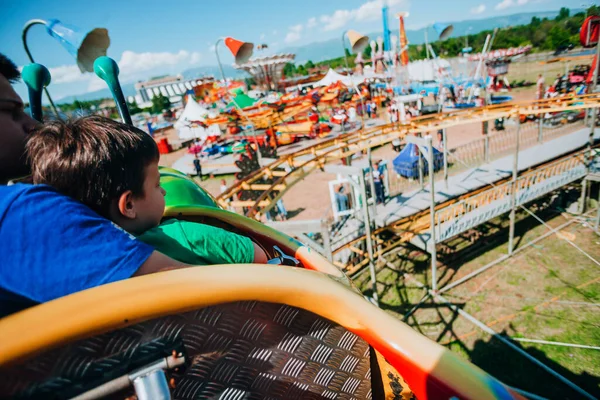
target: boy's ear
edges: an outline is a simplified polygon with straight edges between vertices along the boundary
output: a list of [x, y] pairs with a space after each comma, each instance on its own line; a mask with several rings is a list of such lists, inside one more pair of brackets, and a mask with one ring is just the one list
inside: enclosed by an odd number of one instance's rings
[[130, 219], [136, 219], [136, 212], [134, 202], [134, 198], [133, 194], [131, 190], [128, 190], [121, 194], [118, 200], [118, 210], [122, 217]]

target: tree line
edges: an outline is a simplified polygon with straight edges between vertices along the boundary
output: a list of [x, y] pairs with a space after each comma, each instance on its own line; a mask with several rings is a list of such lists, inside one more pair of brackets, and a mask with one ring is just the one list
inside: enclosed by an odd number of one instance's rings
[[[571, 16], [569, 9], [565, 7], [561, 8], [557, 16], [553, 19], [533, 17], [529, 24], [503, 28], [499, 30], [495, 37], [493, 46], [497, 49], [533, 45], [533, 51], [555, 50], [570, 45], [577, 46], [579, 42], [579, 32], [586, 15], [600, 15], [600, 7], [592, 6], [585, 12], [580, 12]], [[493, 30], [487, 30], [475, 34], [449, 38], [444, 41], [437, 41], [430, 43], [436, 54], [442, 57], [458, 57], [467, 43], [476, 52], [481, 51], [488, 34], [492, 34]], [[303, 65], [287, 64], [284, 69], [285, 77], [302, 76], [308, 75], [308, 70], [317, 66], [326, 66], [334, 69], [345, 66], [344, 56], [316, 63], [309, 60]], [[426, 50], [423, 44], [415, 45], [410, 44], [408, 48], [409, 59], [414, 60], [426, 58]], [[353, 69], [356, 56], [346, 51], [349, 67]], [[363, 58], [368, 61], [371, 57], [371, 49], [368, 45], [363, 54]]]

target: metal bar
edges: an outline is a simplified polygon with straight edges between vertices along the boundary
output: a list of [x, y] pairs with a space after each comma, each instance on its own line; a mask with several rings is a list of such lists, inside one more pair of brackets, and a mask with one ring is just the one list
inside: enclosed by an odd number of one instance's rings
[[435, 224], [435, 202], [434, 171], [433, 148], [433, 144], [431, 136], [428, 136], [428, 161], [430, 184], [430, 230], [431, 258], [432, 280], [432, 288], [434, 292], [437, 291], [437, 258], [436, 247]]
[[595, 225], [595, 229], [596, 233], [600, 235], [600, 229], [599, 231], [600, 225], [600, 189], [599, 191], [597, 207], [597, 215]]
[[420, 189], [422, 190], [424, 189], [424, 185], [423, 166], [423, 161], [421, 152], [419, 149], [418, 154], [418, 165], [419, 179]]
[[444, 176], [445, 188], [448, 189], [448, 159], [447, 136], [446, 128], [442, 129], [443, 152], [444, 174]]
[[582, 181], [581, 193], [579, 201], [579, 214], [584, 214], [586, 210], [587, 187], [587, 179], [584, 178]]
[[[491, 262], [480, 268], [474, 271], [460, 279], [449, 284], [439, 290], [439, 294], [445, 292], [453, 288], [478, 275], [501, 262], [506, 260], [510, 257], [508, 254], [500, 257], [496, 260]], [[551, 235], [560, 230], [573, 223], [577, 220], [569, 220], [561, 225], [520, 247], [514, 251], [513, 255], [527, 248]]]
[[523, 338], [513, 337], [508, 337], [512, 340], [515, 341], [540, 344], [557, 346], [570, 347], [586, 349], [600, 350], [600, 346], [594, 346], [584, 345], [569, 343], [550, 341]]
[[519, 347], [473, 316], [462, 309], [452, 304], [440, 295], [432, 292], [432, 296], [460, 315], [479, 328], [504, 344], [508, 347], [529, 360], [581, 395], [589, 399], [595, 399], [595, 397], [546, 365]]
[[325, 255], [327, 259], [331, 262], [333, 261], [333, 256], [331, 244], [331, 240], [329, 228], [328, 224], [324, 221], [322, 221], [321, 234], [321, 235], [323, 239], [323, 246], [325, 251]]
[[422, 304], [429, 299], [430, 295], [429, 292], [426, 292], [425, 294], [417, 304], [416, 304], [404, 315], [403, 320], [405, 323], [408, 319], [421, 305]]
[[171, 369], [184, 364], [185, 358], [181, 356], [169, 356], [150, 365], [142, 368], [129, 374], [123, 375], [119, 377], [98, 386], [90, 390], [71, 398], [71, 400], [91, 400], [103, 398], [129, 387], [134, 379], [138, 377], [140, 372], [148, 372], [157, 369], [162, 371], [164, 369]]
[[518, 165], [519, 148], [520, 136], [520, 118], [518, 113], [517, 115], [517, 123], [516, 138], [514, 158], [513, 169], [512, 181], [511, 194], [511, 204], [510, 219], [509, 234], [508, 255], [512, 255], [514, 247], [514, 241], [516, 210], [516, 197], [517, 187]]
[[543, 142], [543, 128], [544, 114], [540, 114], [538, 118], [539, 120], [538, 142], [540, 144], [544, 143]]
[[[37, 19], [33, 19], [28, 21], [24, 27], [22, 33], [22, 40], [25, 51], [31, 63], [35, 62], [31, 54], [27, 44], [27, 34], [30, 28], [34, 25], [40, 24], [46, 26], [46, 20]], [[43, 87], [44, 92], [56, 117], [60, 120], [60, 116], [58, 112], [57, 108], [51, 97], [47, 87]]]
[[539, 396], [534, 394], [511, 386], [509, 386], [511, 389], [520, 394], [524, 396], [533, 400], [550, 400], [546, 398], [541, 396]]
[[490, 159], [489, 141], [489, 137], [487, 133], [484, 138], [484, 157], [485, 163], [489, 163]]
[[304, 242], [314, 249], [315, 250], [323, 255], [325, 255], [325, 248], [320, 244], [303, 233], [299, 233], [301, 234], [298, 234], [298, 239]]
[[[375, 189], [374, 177], [374, 173], [372, 161], [372, 156], [371, 147], [368, 147], [367, 152], [368, 163], [369, 171], [369, 182], [371, 190], [371, 196], [373, 199], [372, 218], [376, 220], [377, 210], [377, 195]], [[380, 178], [381, 181], [381, 175]], [[368, 207], [368, 202], [367, 205]]]
[[365, 178], [363, 173], [358, 175], [360, 185], [360, 189], [361, 195], [363, 202], [363, 207], [366, 238], [368, 255], [369, 259], [369, 268], [372, 286], [373, 294], [373, 299], [376, 305], [378, 305], [378, 301], [377, 284], [376, 278], [375, 267], [373, 263], [373, 249], [370, 217], [369, 213], [368, 200], [366, 194], [366, 185]]

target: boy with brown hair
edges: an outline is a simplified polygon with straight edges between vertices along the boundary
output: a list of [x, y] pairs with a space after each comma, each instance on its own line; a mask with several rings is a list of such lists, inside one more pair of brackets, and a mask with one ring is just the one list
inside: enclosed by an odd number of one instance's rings
[[267, 263], [267, 257], [264, 251], [248, 238], [211, 226], [173, 219], [161, 222], [165, 205], [165, 191], [161, 188], [158, 165], [159, 155], [157, 145], [151, 137], [137, 128], [99, 116], [89, 116], [65, 122], [55, 121], [46, 123], [28, 138], [27, 149], [34, 184], [48, 184], [62, 193], [79, 201], [159, 251], [181, 262], [197, 265], [232, 263]]

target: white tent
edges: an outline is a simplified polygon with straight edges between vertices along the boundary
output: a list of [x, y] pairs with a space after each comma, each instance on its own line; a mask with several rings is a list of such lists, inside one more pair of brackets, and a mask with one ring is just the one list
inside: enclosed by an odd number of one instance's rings
[[196, 121], [204, 121], [209, 112], [207, 109], [201, 106], [190, 96], [188, 96], [187, 103], [183, 112], [175, 124], [174, 127], [178, 130], [179, 138], [184, 140], [188, 139], [199, 138], [204, 139], [208, 136], [220, 135], [221, 133], [219, 128], [217, 125], [213, 125], [207, 128], [204, 128], [193, 122]]
[[340, 81], [347, 86], [352, 85], [352, 79], [348, 76], [342, 75], [336, 72], [330, 68], [325, 76], [320, 80], [311, 85], [315, 87], [320, 86], [328, 86], [337, 82]]

